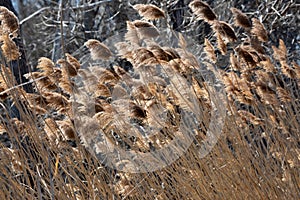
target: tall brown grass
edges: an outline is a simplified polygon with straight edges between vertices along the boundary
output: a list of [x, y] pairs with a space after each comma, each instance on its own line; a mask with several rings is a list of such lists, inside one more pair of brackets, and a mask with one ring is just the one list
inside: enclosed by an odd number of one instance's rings
[[[128, 31], [123, 42], [119, 44], [118, 56], [128, 61], [134, 73], [127, 71], [120, 66], [91, 66], [83, 69], [80, 62], [70, 54], [57, 61], [41, 58], [37, 67], [38, 71], [26, 75], [34, 83], [35, 93], [28, 94], [16, 83], [4, 61], [1, 65], [0, 89], [1, 101], [12, 100], [20, 113], [20, 119], [11, 118], [5, 108], [1, 117], [0, 176], [0, 199], [7, 199], [299, 199], [300, 190], [299, 109], [300, 66], [288, 60], [288, 51], [283, 41], [279, 39], [279, 47], [268, 44], [268, 33], [261, 22], [254, 18], [250, 19], [239, 10], [232, 8], [236, 25], [245, 28], [245, 34], [238, 34], [230, 24], [219, 20], [213, 10], [207, 3], [200, 1], [193, 1], [189, 5], [199, 20], [204, 20], [211, 26], [215, 33], [213, 37], [205, 39], [205, 59], [201, 60], [213, 73], [218, 75], [226, 90], [227, 100], [224, 104], [227, 114], [221, 136], [211, 152], [204, 158], [199, 158], [198, 151], [202, 141], [206, 136], [213, 106], [210, 99], [214, 98], [209, 88], [210, 83], [203, 80], [197, 70], [200, 66], [193, 52], [189, 52], [183, 37], [180, 38], [179, 49], [148, 42], [159, 34], [159, 29], [147, 20], [164, 20], [166, 13], [156, 6], [139, 4], [134, 7], [144, 19], [126, 23]], [[191, 108], [184, 82], [190, 83], [191, 88], [197, 98], [199, 127], [195, 132], [195, 140], [185, 153], [173, 163], [158, 171], [143, 173], [131, 173], [115, 170], [105, 166], [88, 150], [87, 144], [88, 136], [95, 137], [88, 130], [79, 133], [75, 123], [75, 115], [86, 114], [86, 110], [93, 109], [93, 121], [84, 127], [97, 128], [103, 132], [110, 142], [124, 149], [131, 149], [138, 152], [146, 152], [162, 148], [173, 140], [180, 125], [180, 110], [187, 110]], [[2, 53], [6, 60], [17, 59], [18, 50], [8, 35], [14, 33], [15, 29], [1, 27]], [[84, 43], [90, 50], [92, 58], [96, 60], [108, 60], [115, 56], [107, 46], [97, 40], [93, 39]], [[126, 120], [127, 116], [142, 127], [161, 128], [157, 134], [146, 139], [137, 132], [133, 135], [127, 134], [131, 124]], [[83, 88], [93, 99], [92, 104], [72, 97]], [[170, 83], [166, 82], [153, 68], [159, 64], [165, 73], [169, 75]], [[167, 116], [163, 124], [158, 120], [159, 104], [165, 108]], [[216, 54], [218, 48], [229, 63], [226, 68], [217, 65], [223, 57]], [[15, 15], [0, 15], [7, 20], [16, 20]], [[129, 160], [121, 160], [118, 164], [122, 166], [131, 165]], [[83, 81], [81, 88], [77, 87], [78, 77]], [[133, 89], [129, 97], [127, 86]], [[128, 102], [129, 107], [124, 107], [124, 102]], [[74, 114], [73, 110], [74, 106], [78, 108]], [[120, 108], [116, 114], [115, 107]], [[115, 97], [119, 101], [111, 101]]]

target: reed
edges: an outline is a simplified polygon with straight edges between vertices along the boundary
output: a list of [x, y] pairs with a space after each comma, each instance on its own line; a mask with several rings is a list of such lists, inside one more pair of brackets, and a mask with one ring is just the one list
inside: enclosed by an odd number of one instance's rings
[[[150, 20], [164, 20], [168, 17], [166, 12], [154, 5], [140, 4], [132, 6], [144, 19], [124, 22], [128, 27], [123, 41], [117, 43], [117, 52], [112, 51], [109, 47], [95, 39], [88, 40], [84, 45], [89, 49], [92, 60], [88, 67], [82, 67], [81, 61], [69, 52], [62, 58], [56, 61], [43, 57], [39, 59], [36, 71], [25, 75], [34, 85], [35, 93], [27, 93], [16, 82], [5, 62], [1, 62], [0, 91], [2, 113], [0, 123], [1, 142], [0, 147], [0, 199], [202, 199], [297, 199], [299, 194], [300, 172], [299, 126], [300, 116], [299, 94], [300, 80], [300, 68], [296, 61], [289, 60], [289, 52], [283, 40], [278, 39], [279, 45], [272, 45], [268, 40], [268, 32], [259, 20], [246, 15], [236, 8], [231, 8], [235, 25], [243, 28], [241, 34], [228, 22], [218, 20], [216, 14], [208, 4], [202, 1], [195, 0], [188, 4], [197, 20], [203, 20], [211, 27], [215, 34], [207, 37], [204, 42], [205, 58], [197, 62], [196, 52], [188, 52], [188, 45], [183, 36], [178, 36], [178, 48], [161, 45], [154, 40], [161, 32]], [[90, 150], [101, 151], [114, 145], [126, 151], [132, 150], [142, 153], [162, 149], [176, 138], [182, 136], [182, 113], [188, 113], [192, 110], [199, 124], [193, 131], [193, 142], [183, 155], [163, 169], [151, 172], [133, 173], [112, 169], [104, 165]], [[205, 65], [207, 69], [218, 78], [226, 93], [226, 99], [219, 100], [226, 106], [226, 118], [220, 138], [210, 153], [204, 158], [199, 158], [199, 147], [208, 135], [209, 124], [212, 117], [213, 109], [221, 105], [213, 105], [212, 100], [219, 97], [213, 96], [211, 83], [205, 80], [199, 71], [200, 65]], [[16, 16], [0, 6], [0, 17], [2, 21], [0, 28], [1, 47], [4, 61], [18, 59], [19, 52], [10, 36], [16, 33], [18, 28]], [[4, 101], [13, 101], [20, 114], [20, 118], [11, 118]], [[132, 160], [108, 160], [117, 164], [119, 169], [132, 166]], [[88, 145], [98, 141], [95, 129], [102, 133], [107, 145], [100, 143], [92, 147]], [[131, 124], [146, 130], [155, 130], [156, 134], [146, 137]], [[117, 57], [126, 61], [127, 68], [112, 61]], [[227, 67], [219, 66], [220, 60], [226, 58]], [[76, 116], [86, 117], [84, 123], [77, 122]], [[83, 91], [92, 98], [88, 100], [79, 95]], [[6, 21], [15, 22], [13, 27], [7, 27]]]

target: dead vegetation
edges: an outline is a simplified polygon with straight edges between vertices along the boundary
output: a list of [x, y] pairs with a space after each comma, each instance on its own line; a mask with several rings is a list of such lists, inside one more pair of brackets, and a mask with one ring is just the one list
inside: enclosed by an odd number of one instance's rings
[[[198, 20], [203, 20], [211, 26], [214, 34], [205, 39], [205, 57], [199, 60], [189, 49], [183, 36], [178, 34], [178, 48], [160, 45], [154, 41], [161, 31], [150, 20], [165, 20], [166, 13], [156, 6], [139, 4], [134, 7], [143, 19], [127, 22], [127, 31], [122, 42], [117, 43], [118, 52], [111, 51], [108, 46], [94, 39], [88, 40], [85, 44], [89, 49], [93, 60], [86, 69], [80, 63], [71, 53], [56, 61], [45, 58], [40, 58], [36, 71], [25, 75], [34, 83], [35, 93], [26, 93], [21, 87], [17, 86], [11, 73], [4, 63], [1, 64], [0, 91], [2, 101], [9, 99], [14, 102], [20, 113], [20, 119], [10, 118], [9, 113], [2, 114], [0, 132], [2, 140], [0, 151], [0, 199], [209, 199], [298, 199], [300, 191], [299, 109], [300, 66], [296, 62], [288, 59], [289, 53], [283, 41], [278, 38], [279, 46], [268, 46], [268, 33], [260, 19], [249, 18], [238, 9], [232, 8], [235, 26], [218, 19], [217, 15], [207, 3], [196, 0], [188, 4]], [[122, 168], [130, 168], [134, 163], [130, 160], [121, 160], [117, 157], [108, 157], [113, 160], [105, 161], [105, 155], [93, 154], [88, 150], [92, 149], [102, 153], [109, 146], [115, 145], [125, 150], [145, 153], [162, 149], [177, 138], [185, 134], [181, 130], [182, 113], [188, 113], [197, 123], [192, 124], [193, 142], [180, 157], [160, 170], [140, 173], [123, 172]], [[199, 147], [206, 137], [214, 107], [213, 102], [212, 84], [202, 79], [199, 70], [201, 65], [205, 65], [225, 89], [227, 100], [221, 100], [226, 110], [226, 118], [220, 138], [210, 153], [203, 158], [199, 158]], [[18, 52], [9, 36], [16, 30], [2, 23], [1, 31], [2, 51], [7, 61], [15, 59]], [[145, 130], [155, 130], [156, 134], [146, 137], [136, 127]], [[225, 67], [218, 66], [219, 60], [223, 58], [219, 51], [225, 56], [229, 64]], [[118, 170], [105, 166], [105, 162], [116, 162]], [[127, 62], [125, 67], [113, 61], [117, 58]], [[16, 20], [15, 16], [10, 13], [3, 16], [8, 20]], [[244, 34], [237, 33], [234, 26], [244, 28]], [[78, 120], [78, 116], [85, 117], [83, 121]], [[83, 98], [86, 93], [91, 99]], [[98, 138], [99, 131], [104, 138]]]

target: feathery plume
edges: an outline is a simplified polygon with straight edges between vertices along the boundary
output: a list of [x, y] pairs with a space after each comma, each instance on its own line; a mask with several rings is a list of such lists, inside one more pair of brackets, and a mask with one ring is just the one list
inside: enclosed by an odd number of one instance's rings
[[71, 121], [72, 120], [67, 119], [67, 120], [60, 121], [56, 121], [57, 124], [63, 135], [66, 140], [75, 140], [76, 138], [76, 133], [74, 129], [74, 127]]
[[286, 61], [287, 57], [287, 49], [285, 45], [283, 40], [281, 38], [279, 41], [279, 44], [278, 48], [274, 46], [272, 46], [272, 48], [274, 52], [274, 54], [273, 54], [275, 59], [279, 61], [284, 61], [282, 62]]
[[96, 119], [99, 124], [100, 128], [105, 131], [107, 129], [111, 128], [111, 127], [113, 124], [114, 117], [113, 117], [112, 113], [104, 112], [98, 112], [100, 113], [96, 113], [93, 117], [95, 119]]
[[271, 57], [266, 57], [265, 60], [260, 61], [260, 63], [265, 70], [266, 70], [266, 72], [276, 73], [276, 70], [270, 58]]
[[271, 91], [271, 87], [273, 89], [275, 89], [275, 84], [276, 86], [275, 82], [277, 81], [274, 80], [274, 76], [271, 74], [262, 70], [255, 70], [255, 72], [254, 72], [256, 76], [258, 86], [259, 85], [267, 85], [270, 89]]
[[112, 52], [110, 51], [108, 47], [99, 41], [95, 39], [91, 39], [84, 43], [84, 44], [90, 51], [92, 59], [95, 60], [101, 59], [106, 60], [107, 60], [112, 56]]
[[198, 0], [193, 0], [189, 5], [190, 9], [191, 7], [192, 12], [196, 14], [196, 16], [200, 19], [202, 19], [209, 23], [210, 23], [218, 18], [217, 17], [216, 15], [208, 4], [202, 1]]
[[133, 89], [132, 96], [136, 99], [143, 100], [147, 100], [151, 99], [152, 95], [149, 90], [149, 88], [145, 85], [140, 85], [138, 86]]
[[59, 80], [59, 85], [62, 90], [66, 93], [68, 94], [72, 94], [74, 88], [74, 84], [70, 77], [73, 77], [77, 75], [78, 73], [76, 67], [71, 64], [67, 61], [63, 59], [60, 59], [56, 62], [62, 66], [61, 75], [60, 79]]
[[54, 62], [51, 60], [45, 57], [41, 57], [40, 59], [39, 57], [37, 68], [43, 71], [43, 74], [47, 75], [51, 75], [49, 74], [53, 73], [53, 69], [55, 66]]
[[[137, 30], [137, 29], [133, 23], [134, 22], [128, 21], [126, 21], [127, 29], [127, 31], [125, 35], [125, 40], [133, 44], [139, 44], [140, 40]], [[124, 47], [124, 44], [123, 45]]]
[[104, 97], [111, 97], [111, 93], [108, 87], [104, 84], [98, 83], [95, 91], [94, 92], [96, 97], [101, 97], [99, 96]]
[[243, 59], [244, 62], [250, 67], [254, 67], [256, 66], [256, 62], [257, 62], [249, 51], [246, 50], [244, 46], [240, 46], [235, 49], [235, 50], [238, 54], [241, 59]]
[[15, 118], [11, 118], [10, 121], [11, 124], [13, 124], [15, 129], [19, 131], [18, 132], [22, 133], [21, 132], [23, 133], [21, 134], [26, 133], [27, 129], [26, 131], [27, 127], [25, 126], [25, 122], [18, 120], [20, 119]]
[[63, 76], [59, 81], [59, 86], [62, 90], [64, 92], [67, 94], [71, 95], [71, 93], [72, 95], [75, 88], [75, 85], [73, 81], [68, 78], [67, 76]]
[[139, 16], [140, 15], [147, 20], [155, 20], [161, 18], [165, 18], [165, 14], [163, 10], [162, 10], [156, 6], [152, 4], [137, 4], [132, 7], [139, 12]]
[[13, 12], [9, 11], [6, 7], [0, 6], [0, 22], [1, 20], [0, 28], [0, 36], [4, 35], [8, 35], [10, 34], [14, 39], [17, 35], [17, 32], [19, 28], [19, 22], [17, 18]]
[[237, 39], [237, 38], [233, 29], [229, 24], [223, 21], [214, 21], [213, 26], [214, 31], [218, 33], [222, 36], [226, 38], [230, 41], [236, 41]]
[[30, 72], [32, 73], [24, 74], [24, 78], [25, 77], [31, 81], [33, 81], [33, 86], [34, 84], [35, 90], [36, 90], [40, 92], [47, 91], [52, 91], [56, 89], [57, 89], [56, 83], [54, 82], [49, 78], [44, 76], [42, 72]]
[[252, 48], [256, 50], [259, 54], [264, 55], [265, 55], [265, 51], [262, 45], [262, 43], [257, 39], [259, 38], [253, 37], [250, 39], [250, 44]]
[[205, 38], [204, 45], [205, 45], [204, 50], [208, 58], [214, 63], [216, 63], [217, 59], [216, 54], [215, 56], [215, 51], [212, 45], [207, 38]]
[[180, 55], [179, 54], [176, 50], [172, 48], [167, 47], [162, 49], [164, 50], [164, 51], [170, 55], [171, 59], [170, 60], [176, 59], [180, 59]]
[[17, 46], [13, 40], [12, 39], [8, 34], [6, 34], [2, 36], [3, 44], [1, 46], [2, 52], [8, 62], [15, 60], [18, 60], [21, 55]]
[[42, 94], [27, 93], [25, 94], [26, 98], [24, 98], [30, 105], [34, 106], [39, 105], [44, 108], [47, 108], [46, 98], [41, 95]]
[[209, 95], [210, 97], [208, 90], [206, 89], [208, 85], [205, 84], [207, 83], [203, 83], [203, 85], [205, 85], [204, 87], [200, 87], [200, 86], [197, 80], [193, 77], [192, 78], [192, 83], [193, 89], [198, 98], [201, 98], [206, 100], [206, 101], [210, 100], [210, 99]]
[[261, 97], [262, 102], [268, 105], [278, 105], [278, 103], [276, 95], [274, 91], [269, 87], [265, 84], [261, 82], [259, 82], [255, 84], [256, 86], [256, 90], [257, 94]]
[[29, 105], [32, 112], [36, 115], [44, 115], [48, 113], [47, 109], [44, 108], [39, 105], [34, 105], [36, 106], [30, 105]]
[[[130, 38], [130, 32], [127, 28], [127, 32], [126, 32], [124, 37], [125, 37], [125, 41], [124, 40], [124, 42], [118, 42], [113, 45], [116, 47], [118, 54], [118, 56], [120, 56], [124, 55], [128, 53], [132, 50], [132, 45], [131, 45], [128, 43], [129, 42], [132, 42]], [[135, 40], [134, 40], [133, 42], [139, 42]], [[129, 41], [127, 42], [125, 42], [126, 41], [127, 41]]]
[[152, 45], [148, 47], [148, 50], [150, 50], [158, 60], [165, 61], [170, 61], [172, 58], [173, 57], [159, 46], [157, 45]]
[[65, 77], [63, 76], [68, 76], [73, 77], [77, 75], [77, 71], [76, 67], [71, 64], [67, 61], [63, 59], [59, 59], [57, 62], [57, 64], [61, 65], [62, 71], [62, 76]]
[[117, 75], [106, 69], [102, 71], [100, 71], [102, 72], [98, 74], [100, 74], [98, 78], [98, 82], [104, 84], [109, 84], [113, 85], [117, 84], [117, 83], [119, 79], [119, 77]]
[[44, 77], [42, 78], [34, 81], [37, 91], [38, 90], [40, 90], [40, 92], [47, 91], [53, 91], [57, 89], [57, 87], [56, 83], [52, 82], [48, 77]]
[[136, 20], [132, 22], [134, 26], [135, 26], [140, 39], [144, 39], [153, 38], [157, 37], [159, 34], [159, 32], [157, 28], [152, 24], [148, 22], [140, 20]]
[[142, 48], [135, 49], [132, 56], [133, 62], [136, 66], [145, 65], [153, 64], [158, 62], [153, 53], [147, 49], [142, 47]]
[[236, 8], [231, 8], [231, 10], [234, 16], [234, 21], [236, 26], [239, 26], [244, 28], [247, 29], [251, 28], [251, 23], [248, 17], [238, 9]]
[[48, 104], [48, 106], [52, 107], [53, 108], [62, 113], [64, 113], [70, 108], [70, 104], [67, 98], [61, 94], [54, 92], [44, 92], [44, 97], [45, 97]]
[[259, 40], [263, 42], [267, 42], [268, 40], [268, 34], [263, 24], [257, 19], [256, 18], [252, 18], [252, 26], [251, 33], [256, 36]]
[[73, 68], [74, 66], [77, 70], [80, 69], [81, 66], [78, 60], [70, 54], [68, 53], [65, 54], [68, 62], [72, 65], [73, 65]]
[[217, 31], [216, 35], [217, 33], [217, 39], [218, 49], [221, 51], [222, 55], [226, 55], [227, 51], [227, 48], [225, 43], [223, 39], [219, 33]]
[[281, 70], [283, 74], [290, 78], [294, 79], [298, 76], [297, 75], [294, 69], [287, 64], [286, 61], [282, 61], [280, 62], [281, 66]]
[[5, 134], [3, 133], [8, 132], [6, 130], [6, 126], [5, 125], [1, 123], [0, 126], [0, 135]]

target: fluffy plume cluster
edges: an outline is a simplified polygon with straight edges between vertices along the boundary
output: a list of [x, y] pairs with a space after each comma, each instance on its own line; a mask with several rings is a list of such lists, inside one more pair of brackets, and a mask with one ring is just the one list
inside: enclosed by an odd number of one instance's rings
[[[196, 96], [208, 105], [207, 98], [204, 94], [208, 93], [195, 76], [193, 79], [193, 88], [185, 87], [185, 76], [192, 76], [192, 71], [198, 67], [197, 65], [193, 66], [189, 61], [190, 57], [174, 49], [157, 45], [153, 45], [142, 47], [134, 46], [128, 41], [127, 46], [131, 46], [122, 58], [128, 60], [133, 67], [133, 72], [128, 72], [119, 66], [115, 66], [110, 69], [97, 69], [93, 67], [79, 71], [85, 83], [83, 90], [91, 93], [96, 100], [95, 105], [95, 113], [93, 117], [97, 122], [101, 130], [105, 133], [107, 138], [106, 143], [126, 145], [132, 149], [143, 152], [147, 152], [152, 148], [160, 148], [162, 141], [168, 140], [179, 127], [180, 123], [178, 109], [189, 110], [193, 109], [193, 104], [190, 100], [189, 93], [194, 91]], [[158, 132], [156, 136], [145, 140], [139, 130], [132, 125], [133, 121], [145, 130], [155, 130], [159, 131], [163, 129], [162, 133]], [[155, 69], [159, 66], [168, 73], [171, 83], [167, 83], [163, 78], [164, 75]], [[83, 105], [79, 110], [86, 110], [89, 105]], [[169, 130], [164, 130], [165, 126], [169, 126]], [[164, 116], [164, 121], [161, 121], [161, 116]], [[131, 138], [136, 138], [133, 142]], [[114, 135], [110, 135], [113, 131]], [[148, 144], [151, 140], [151, 145]], [[99, 143], [98, 146], [103, 146]], [[88, 146], [91, 144], [84, 144]]]
[[40, 71], [33, 72], [25, 75], [28, 79], [34, 82], [35, 88], [38, 94], [28, 94], [27, 99], [29, 103], [29, 106], [39, 114], [47, 114], [53, 109], [57, 110], [58, 113], [64, 114], [68, 116], [73, 116], [72, 111], [71, 102], [69, 99], [70, 95], [72, 95], [74, 91], [74, 78], [78, 73], [79, 68], [80, 70], [80, 63], [74, 57], [67, 53], [66, 56], [67, 60], [61, 59], [58, 60], [57, 63], [60, 67], [55, 66], [54, 62], [47, 58], [43, 57], [39, 59], [39, 62], [37, 67]]
[[[219, 21], [214, 17], [210, 18], [206, 17], [201, 18], [212, 26], [217, 40], [216, 47], [224, 56], [228, 55], [230, 63], [230, 71], [222, 72], [222, 79], [226, 89], [228, 97], [230, 102], [234, 103], [238, 102], [243, 105], [253, 106], [259, 102], [264, 105], [274, 105], [278, 106], [282, 103], [291, 102], [291, 89], [288, 89], [285, 80], [281, 77], [285, 76], [296, 81], [296, 85], [299, 85], [299, 68], [294, 61], [292, 65], [288, 64], [287, 56], [288, 54], [287, 49], [283, 41], [279, 39], [279, 47], [272, 46], [273, 52], [273, 57], [268, 56], [262, 43], [268, 41], [268, 34], [263, 24], [258, 19], [254, 18], [250, 19], [239, 10], [235, 8], [231, 8], [234, 18], [235, 25], [244, 28], [246, 32], [246, 38], [242, 38], [242, 42], [234, 47], [234, 51], [227, 52], [227, 41], [233, 42], [239, 39], [233, 28], [227, 22]], [[244, 110], [237, 110], [241, 117], [241, 124], [250, 123], [254, 125], [259, 126], [266, 122], [261, 120], [261, 116], [256, 116], [248, 111]], [[207, 61], [214, 63], [218, 63], [218, 58], [215, 53], [215, 46], [206, 38], [204, 42]], [[198, 16], [200, 11], [202, 16], [205, 16], [204, 10], [212, 10], [207, 4], [200, 1], [194, 1], [190, 3], [191, 10]], [[275, 63], [273, 63], [273, 58], [280, 62], [280, 67], [275, 67]], [[273, 112], [283, 112], [276, 109]]]

